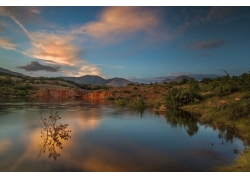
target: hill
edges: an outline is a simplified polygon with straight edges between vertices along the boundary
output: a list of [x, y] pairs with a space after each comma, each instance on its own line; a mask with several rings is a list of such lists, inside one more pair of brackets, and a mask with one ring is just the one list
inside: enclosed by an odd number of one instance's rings
[[133, 82], [127, 80], [123, 78], [119, 78], [105, 79], [99, 76], [89, 75], [84, 75], [86, 76], [78, 77], [62, 77], [63, 79], [68, 80], [81, 84], [85, 84], [102, 85], [107, 85], [115, 87], [127, 86], [126, 85]]
[[107, 85], [109, 85], [113, 87], [121, 87], [126, 86], [131, 83], [132, 83], [132, 82], [122, 78], [112, 78], [114, 79], [110, 79], [106, 81], [111, 81], [106, 84]]
[[84, 75], [86, 76], [78, 77], [62, 77], [63, 79], [72, 81], [77, 83], [84, 84], [89, 84], [104, 85], [107, 83], [106, 80], [99, 76], [89, 75]]
[[11, 74], [16, 76], [20, 76], [24, 77], [25, 75], [11, 71], [0, 67], [0, 73], [4, 73]]
[[166, 83], [177, 82], [181, 82], [185, 79], [187, 79], [188, 80], [193, 78], [186, 76], [180, 76], [178, 77], [177, 77], [173, 79], [171, 79], [167, 78], [160, 82], [161, 83]]

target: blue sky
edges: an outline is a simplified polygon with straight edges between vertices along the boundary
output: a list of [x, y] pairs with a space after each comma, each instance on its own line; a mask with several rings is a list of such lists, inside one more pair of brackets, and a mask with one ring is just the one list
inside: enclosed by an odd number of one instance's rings
[[224, 75], [223, 70], [228, 71], [230, 75], [238, 75], [249, 71], [250, 63], [250, 32], [250, 7], [212, 7], [186, 6], [136, 7], [86, 7], [82, 6], [74, 7], [1, 7], [0, 9], [0, 67], [31, 76], [71, 76], [98, 75], [105, 78], [120, 77], [139, 82], [155, 81], [155, 77], [161, 77], [185, 75]]

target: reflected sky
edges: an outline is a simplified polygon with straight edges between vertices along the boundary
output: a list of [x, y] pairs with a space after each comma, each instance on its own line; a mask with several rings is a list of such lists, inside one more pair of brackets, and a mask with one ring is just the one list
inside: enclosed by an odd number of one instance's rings
[[[207, 126], [199, 124], [192, 115], [179, 112], [171, 112], [166, 115], [156, 115], [149, 111], [145, 111], [142, 116], [139, 112], [134, 112], [127, 109], [120, 109], [109, 103], [101, 101], [97, 102], [53, 100], [48, 101], [27, 99], [11, 100], [1, 99], [0, 106], [0, 171], [211, 171], [213, 167], [226, 163], [233, 163], [239, 155], [234, 153], [234, 148], [242, 152], [244, 145], [241, 141], [234, 137], [229, 141], [224, 140], [219, 131]], [[57, 151], [60, 155], [55, 161], [53, 158], [48, 158], [48, 153], [43, 153], [39, 154], [43, 140], [41, 137], [41, 127], [38, 123], [40, 119], [40, 113], [45, 118], [56, 111], [61, 118], [58, 123], [69, 125], [71, 139], [66, 140], [62, 139], [61, 141], [63, 148], [58, 148]]]

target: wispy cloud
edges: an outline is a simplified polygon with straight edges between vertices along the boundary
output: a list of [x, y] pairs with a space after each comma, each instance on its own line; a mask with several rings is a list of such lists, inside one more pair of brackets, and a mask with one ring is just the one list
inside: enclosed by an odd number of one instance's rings
[[16, 47], [17, 45], [11, 42], [8, 38], [4, 38], [0, 37], [0, 47], [8, 50], [16, 50]]
[[156, 11], [150, 10], [144, 7], [107, 7], [101, 14], [99, 20], [86, 24], [77, 29], [74, 30], [70, 33], [79, 34], [86, 34], [92, 37], [99, 38], [107, 38], [105, 37], [112, 38], [110, 37], [121, 38], [120, 35], [126, 35], [135, 33], [140, 32], [144, 32], [148, 34], [152, 34], [154, 30], [160, 23], [160, 21], [157, 15]]
[[71, 65], [76, 65], [77, 61], [78, 60], [82, 50], [71, 42], [75, 39], [73, 37], [65, 35], [48, 34], [48, 33], [37, 32], [35, 33], [31, 33], [32, 39], [32, 43], [33, 47], [25, 53], [27, 55], [33, 58], [35, 58], [52, 62], [52, 63], [68, 65], [73, 66]]
[[189, 42], [185, 44], [181, 43], [178, 44], [183, 47], [183, 48], [197, 50], [208, 50], [215, 49], [224, 45], [229, 41], [225, 39], [213, 39], [211, 40], [198, 41], [193, 42]]
[[224, 39], [213, 39], [215, 40], [211, 40], [199, 42], [194, 45], [193, 48], [196, 49], [201, 50], [206, 49], [210, 50], [208, 49], [214, 49], [219, 47], [223, 45], [228, 41]]
[[40, 20], [40, 16], [39, 15], [41, 11], [41, 7], [21, 6], [20, 7], [14, 6], [5, 6], [7, 7], [2, 6], [1, 8], [0, 6], [0, 15], [9, 16], [9, 17], [11, 16], [18, 17], [18, 20], [20, 20], [24, 22], [27, 22], [36, 21], [36, 23], [39, 18]]
[[[64, 35], [58, 35], [39, 32], [31, 33], [25, 28], [21, 22], [16, 19], [8, 10], [2, 8], [0, 11], [1, 13], [10, 17], [25, 33], [30, 40], [33, 47], [29, 50], [22, 53], [30, 57], [38, 59], [50, 61], [50, 62], [54, 63], [70, 65], [74, 65], [79, 56], [81, 50], [70, 42], [74, 39], [70, 36]], [[39, 12], [35, 12], [36, 14]]]
[[205, 20], [212, 20], [213, 18], [217, 19], [221, 19], [229, 16], [235, 13], [240, 10], [240, 7], [235, 7], [229, 6], [231, 7], [224, 7], [219, 6], [215, 7], [212, 7], [208, 13]]
[[26, 65], [27, 66], [21, 66], [17, 67], [25, 70], [28, 71], [43, 71], [54, 72], [61, 71], [60, 67], [54, 67], [40, 64], [40, 63], [36, 61], [32, 61], [31, 63]]
[[[245, 7], [231, 7], [233, 6], [227, 7], [219, 6], [217, 7], [203, 7], [199, 8], [187, 7], [182, 8], [172, 19], [174, 21], [179, 23], [179, 24], [175, 29], [176, 33], [182, 34], [184, 31], [190, 27], [199, 25], [203, 23], [211, 22], [212, 21], [219, 20], [219, 23], [226, 22], [230, 21], [230, 18], [232, 21], [232, 16]], [[233, 18], [233, 19], [237, 19], [235, 18]]]

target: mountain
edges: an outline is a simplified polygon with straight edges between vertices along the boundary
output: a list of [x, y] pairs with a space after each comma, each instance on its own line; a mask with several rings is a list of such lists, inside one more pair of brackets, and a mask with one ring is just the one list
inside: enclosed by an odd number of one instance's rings
[[99, 76], [89, 75], [84, 75], [86, 76], [78, 77], [62, 77], [63, 79], [73, 81], [77, 83], [86, 84], [94, 84], [103, 85], [107, 83], [106, 80]]
[[13, 75], [20, 76], [24, 77], [25, 75], [11, 71], [0, 67], [0, 74], [2, 72], [3, 73], [12, 74]]
[[164, 82], [169, 83], [172, 81], [172, 80], [168, 78], [165, 79], [160, 82], [162, 83], [166, 83]]
[[188, 79], [186, 80], [192, 79], [190, 77], [186, 76], [180, 76], [176, 78], [171, 81], [180, 82], [184, 81], [182, 80], [184, 79]]
[[173, 79], [171, 79], [167, 78], [160, 82], [160, 83], [164, 83], [164, 82], [168, 83], [173, 82], [181, 82], [184, 80], [182, 79], [187, 79], [188, 80], [193, 78], [186, 76], [180, 76], [178, 77], [177, 77]]
[[126, 86], [128, 85], [126, 84], [132, 83], [132, 82], [122, 78], [103, 79], [102, 77], [98, 76], [84, 75], [86, 76], [78, 77], [62, 77], [63, 79], [73, 81], [77, 83], [86, 84], [104, 85], [107, 85], [115, 87]]
[[107, 85], [109, 85], [115, 87], [127, 86], [128, 84], [132, 83], [132, 82], [122, 78], [112, 78], [114, 79], [110, 79], [106, 81], [111, 81], [106, 84]]

